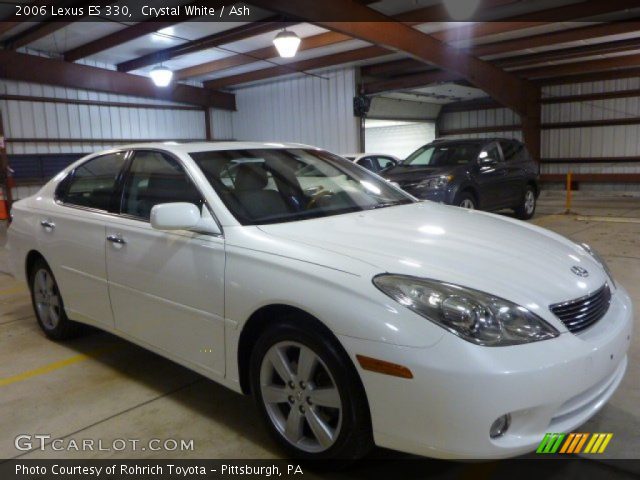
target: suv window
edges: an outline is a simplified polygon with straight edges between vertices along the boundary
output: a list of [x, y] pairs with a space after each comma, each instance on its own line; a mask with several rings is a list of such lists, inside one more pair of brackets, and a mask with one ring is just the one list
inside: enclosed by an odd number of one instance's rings
[[96, 157], [75, 168], [68, 182], [64, 182], [64, 192], [61, 199], [64, 203], [107, 211], [109, 210], [112, 195], [120, 172], [124, 164], [126, 152], [119, 152]]
[[498, 146], [496, 143], [492, 143], [492, 144], [485, 146], [480, 154], [480, 158], [491, 158], [497, 162], [501, 162], [502, 160]]
[[505, 161], [510, 162], [516, 162], [521, 161], [526, 159], [526, 154], [524, 150], [524, 145], [518, 142], [512, 141], [500, 141], [500, 145], [502, 149]]
[[199, 192], [180, 164], [174, 159], [160, 152], [152, 151], [138, 151], [134, 155], [125, 185], [121, 212], [141, 219], [148, 220], [153, 206], [163, 203], [180, 202], [186, 202], [196, 204], [200, 208], [204, 202]]
[[392, 158], [383, 156], [378, 156], [377, 159], [378, 167], [380, 167], [376, 170], [382, 170], [395, 166], [396, 162]]
[[374, 164], [372, 157], [363, 157], [357, 161], [357, 164], [371, 171], [377, 171], [377, 169]]

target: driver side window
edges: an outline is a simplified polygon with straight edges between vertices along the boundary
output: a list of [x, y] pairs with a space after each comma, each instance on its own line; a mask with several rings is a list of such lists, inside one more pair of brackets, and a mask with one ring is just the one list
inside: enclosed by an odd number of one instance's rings
[[496, 143], [492, 143], [484, 148], [480, 154], [480, 160], [491, 159], [496, 162], [501, 162], [502, 160], [500, 152]]
[[152, 207], [160, 203], [186, 202], [194, 204], [201, 208], [204, 202], [199, 192], [180, 164], [172, 158], [160, 152], [152, 151], [137, 151], [134, 156], [125, 185], [121, 213], [145, 220], [149, 220]]

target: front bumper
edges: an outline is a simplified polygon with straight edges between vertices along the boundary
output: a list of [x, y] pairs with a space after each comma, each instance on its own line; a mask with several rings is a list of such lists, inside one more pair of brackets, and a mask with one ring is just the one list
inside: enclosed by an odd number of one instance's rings
[[[369, 402], [376, 445], [410, 453], [438, 458], [483, 459], [511, 457], [535, 450], [546, 432], [569, 432], [584, 423], [600, 409], [614, 393], [625, 373], [633, 321], [631, 301], [623, 288], [618, 288], [613, 297], [610, 309], [603, 319], [587, 330], [577, 335], [565, 332], [555, 339], [510, 347], [486, 347], [476, 346], [451, 334], [444, 335], [441, 341], [432, 347], [422, 349], [396, 346], [346, 337], [340, 338], [359, 370]], [[357, 353], [404, 365], [413, 372], [414, 378], [409, 380], [361, 370], [354, 358]], [[511, 426], [503, 437], [493, 439], [489, 437], [490, 426], [499, 416], [511, 414]]]

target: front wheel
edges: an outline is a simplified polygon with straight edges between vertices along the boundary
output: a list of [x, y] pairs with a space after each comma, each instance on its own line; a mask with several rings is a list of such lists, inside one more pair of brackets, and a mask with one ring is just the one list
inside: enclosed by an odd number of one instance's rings
[[279, 444], [293, 457], [310, 460], [317, 459], [351, 460], [362, 458], [373, 446], [368, 407], [363, 387], [353, 364], [337, 342], [319, 329], [312, 328], [305, 322], [288, 322], [272, 327], [261, 336], [252, 352], [250, 375], [252, 393], [269, 431]]
[[536, 208], [537, 201], [536, 200], [536, 193], [534, 189], [531, 185], [527, 185], [523, 198], [522, 202], [519, 206], [514, 209], [516, 217], [522, 220], [526, 220], [531, 219], [534, 215]]
[[473, 195], [467, 192], [463, 192], [463, 193], [459, 195], [456, 199], [455, 205], [459, 207], [468, 209], [473, 210], [477, 208], [476, 200]]

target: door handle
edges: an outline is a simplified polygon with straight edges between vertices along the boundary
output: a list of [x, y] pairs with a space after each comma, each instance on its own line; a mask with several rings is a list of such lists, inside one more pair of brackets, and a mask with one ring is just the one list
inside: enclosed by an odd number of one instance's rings
[[112, 234], [114, 235], [109, 235], [105, 238], [109, 241], [115, 244], [123, 245], [127, 243], [126, 242], [122, 237], [120, 234]]
[[55, 229], [55, 223], [49, 220], [41, 220], [40, 223], [41, 226], [49, 231]]

